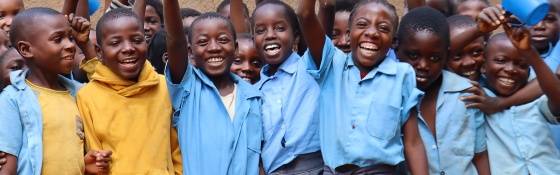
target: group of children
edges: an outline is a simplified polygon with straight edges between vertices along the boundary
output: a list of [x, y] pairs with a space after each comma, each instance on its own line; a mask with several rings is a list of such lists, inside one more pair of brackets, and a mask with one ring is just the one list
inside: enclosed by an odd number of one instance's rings
[[[0, 0], [0, 72], [2, 89], [0, 97], [0, 174], [311, 174], [560, 174], [560, 128], [549, 124], [560, 124], [560, 47], [556, 46], [559, 39], [560, 0], [549, 0], [552, 9], [538, 25], [518, 27], [509, 24], [519, 22], [513, 17], [508, 17], [500, 5], [491, 6], [487, 0], [406, 0], [406, 13], [400, 20], [395, 7], [385, 0], [320, 0], [316, 15], [316, 0], [297, 0], [297, 10], [278, 0], [256, 0], [257, 7], [251, 13], [242, 0], [224, 0], [215, 12], [201, 13], [193, 9], [180, 9], [178, 0], [106, 0], [104, 13], [93, 30], [89, 19], [87, 0], [66, 0], [61, 12], [42, 7], [25, 9], [22, 0]], [[505, 32], [490, 35], [502, 25]]]

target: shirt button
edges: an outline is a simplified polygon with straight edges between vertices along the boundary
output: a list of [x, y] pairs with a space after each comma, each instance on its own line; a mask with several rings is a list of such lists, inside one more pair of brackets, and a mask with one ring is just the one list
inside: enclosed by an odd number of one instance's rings
[[356, 125], [354, 124], [352, 124], [352, 129], [355, 129], [356, 127]]
[[440, 175], [445, 175], [445, 172], [443, 171], [441, 171]]
[[285, 125], [281, 125], [281, 128], [284, 129], [285, 127]]
[[277, 104], [280, 104], [281, 102], [281, 100], [277, 100]]
[[432, 145], [432, 149], [437, 149], [437, 146], [436, 145]]

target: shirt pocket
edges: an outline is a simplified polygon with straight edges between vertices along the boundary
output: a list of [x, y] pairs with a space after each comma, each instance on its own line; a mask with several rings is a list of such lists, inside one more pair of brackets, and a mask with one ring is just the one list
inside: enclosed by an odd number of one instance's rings
[[400, 109], [392, 106], [375, 102], [372, 102], [366, 124], [366, 128], [370, 135], [377, 138], [385, 140], [390, 140], [396, 135], [399, 124], [400, 118]]
[[262, 121], [259, 115], [255, 114], [256, 113], [249, 112], [247, 117], [245, 121], [246, 132], [247, 138], [247, 146], [249, 150], [254, 152], [258, 154], [261, 154], [261, 142], [263, 137], [262, 132]]
[[452, 143], [452, 149], [454, 153], [458, 156], [474, 156], [474, 150], [476, 134], [476, 129], [474, 125], [474, 118], [469, 115], [461, 114], [463, 115], [453, 115], [450, 120], [450, 124], [448, 127], [448, 133], [453, 136]]

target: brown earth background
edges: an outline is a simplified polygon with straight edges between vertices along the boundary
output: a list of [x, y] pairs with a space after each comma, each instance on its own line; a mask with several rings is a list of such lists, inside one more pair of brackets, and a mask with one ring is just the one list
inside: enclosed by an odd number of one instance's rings
[[[211, 12], [215, 11], [218, 5], [222, 0], [179, 0], [181, 7], [185, 7], [192, 8], [196, 9], [202, 12]], [[64, 0], [24, 0], [25, 8], [36, 7], [49, 7], [61, 11]], [[397, 9], [398, 13], [401, 14], [403, 10], [405, 0], [389, 0], [389, 2], [393, 4]], [[103, 4], [104, 6], [104, 0], [99, 0], [103, 2], [101, 2], [101, 6], [97, 12], [90, 18], [94, 25], [95, 25], [97, 21], [102, 14]], [[243, 0], [243, 2], [247, 4], [248, 7], [251, 12], [255, 7], [255, 0]], [[291, 5], [295, 10], [295, 4], [296, 0], [283, 0]], [[500, 0], [490, 0], [491, 4], [496, 4], [502, 1]]]

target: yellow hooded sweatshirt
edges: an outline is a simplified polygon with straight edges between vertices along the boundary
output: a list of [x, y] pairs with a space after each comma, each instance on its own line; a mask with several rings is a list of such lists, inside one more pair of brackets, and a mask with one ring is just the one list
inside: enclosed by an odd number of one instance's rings
[[165, 78], [154, 71], [150, 63], [146, 62], [136, 82], [123, 78], [114, 73], [105, 65], [97, 64], [90, 83], [84, 86], [77, 94], [77, 100], [79, 111], [84, 123], [86, 151], [93, 150], [109, 150], [113, 151], [109, 174], [144, 175], [157, 175], [182, 174], [181, 157], [177, 139], [177, 132], [171, 125], [172, 108]]

